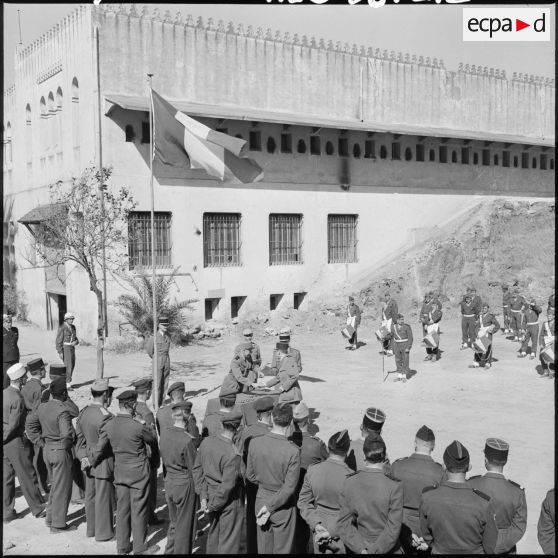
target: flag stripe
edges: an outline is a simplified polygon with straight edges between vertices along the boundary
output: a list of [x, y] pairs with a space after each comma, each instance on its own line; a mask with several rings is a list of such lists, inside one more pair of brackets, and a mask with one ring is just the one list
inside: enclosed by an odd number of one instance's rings
[[190, 130], [184, 128], [184, 146], [190, 157], [191, 164], [191, 168], [202, 168], [211, 175], [223, 180], [225, 176], [224, 149], [218, 146], [211, 145], [188, 131]]

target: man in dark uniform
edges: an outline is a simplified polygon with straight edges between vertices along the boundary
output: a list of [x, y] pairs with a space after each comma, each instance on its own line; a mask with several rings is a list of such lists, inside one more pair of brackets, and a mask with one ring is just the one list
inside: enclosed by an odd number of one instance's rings
[[196, 496], [194, 477], [194, 470], [196, 458], [196, 439], [186, 431], [191, 408], [189, 402], [183, 400], [172, 403], [171, 408], [171, 416], [173, 423], [162, 430], [160, 442], [160, 450], [166, 473], [165, 480], [165, 495], [169, 512], [170, 522], [167, 534], [167, 545], [164, 554], [191, 554], [194, 535]]
[[241, 472], [241, 454], [235, 447], [233, 440], [241, 421], [241, 414], [231, 414], [222, 417], [222, 432], [218, 435], [205, 438], [200, 445], [196, 462], [196, 476], [202, 511], [209, 513], [209, 527], [206, 550], [206, 554], [238, 554], [240, 550], [244, 513], [244, 489]]
[[55, 344], [58, 355], [65, 365], [66, 371], [66, 381], [68, 389], [72, 389], [72, 378], [75, 365], [75, 347], [80, 343], [77, 337], [76, 328], [73, 324], [75, 318], [73, 314], [67, 312], [64, 316], [64, 321], [58, 330]]
[[490, 502], [490, 496], [472, 487], [466, 480], [466, 473], [471, 469], [468, 450], [460, 442], [454, 441], [444, 451], [444, 463], [448, 477], [441, 484], [424, 488], [419, 511], [422, 541], [418, 549], [423, 550], [430, 546], [433, 554], [493, 554], [497, 545], [498, 531], [495, 519], [495, 512]]
[[518, 357], [523, 358], [527, 356], [527, 351], [530, 340], [531, 342], [531, 348], [530, 359], [535, 359], [537, 352], [537, 346], [539, 335], [539, 317], [542, 312], [541, 307], [537, 305], [535, 300], [533, 299], [525, 306], [523, 314], [523, 324], [525, 331], [525, 333]]
[[[158, 406], [159, 407], [163, 404], [164, 396], [168, 389], [170, 373], [170, 358], [169, 353], [171, 341], [168, 333], [169, 321], [168, 317], [161, 316], [158, 321], [158, 330], [156, 334], [157, 348], [157, 362], [156, 366], [157, 372]], [[154, 338], [151, 336], [146, 340], [145, 349], [151, 359], [154, 355]]]
[[46, 522], [52, 534], [76, 529], [77, 525], [67, 525], [67, 518], [68, 509], [72, 493], [73, 469], [73, 446], [76, 437], [71, 415], [65, 402], [67, 398], [67, 384], [65, 376], [57, 376], [52, 381], [50, 385], [51, 400], [39, 405], [37, 412], [33, 414], [27, 424], [28, 432], [34, 445], [43, 445], [43, 455], [49, 474], [51, 485], [46, 511]]
[[277, 343], [277, 350], [278, 355], [277, 366], [277, 375], [266, 383], [267, 387], [275, 387], [281, 391], [278, 401], [292, 404], [296, 404], [302, 400], [302, 394], [298, 380], [300, 372], [295, 355], [289, 353], [289, 347], [287, 343]]
[[472, 344], [475, 339], [475, 322], [477, 317], [476, 312], [476, 308], [473, 302], [472, 296], [469, 289], [467, 289], [468, 292], [464, 295], [460, 304], [462, 335], [462, 341], [461, 350], [473, 347]]
[[6, 372], [11, 384], [3, 390], [3, 520], [6, 524], [19, 516], [14, 510], [15, 504], [15, 479], [17, 475], [23, 495], [32, 512], [35, 517], [45, 517], [46, 513], [43, 499], [38, 486], [37, 478], [32, 461], [31, 445], [25, 435], [26, 408], [21, 389], [25, 385], [27, 370], [23, 364], [15, 362]]
[[504, 326], [504, 333], [506, 334], [512, 332], [511, 327], [511, 318], [510, 305], [512, 297], [511, 293], [509, 292], [509, 288], [507, 284], [502, 284], [502, 303]]
[[526, 499], [523, 487], [503, 476], [503, 469], [508, 460], [509, 444], [503, 440], [495, 438], [487, 438], [484, 450], [486, 474], [482, 476], [478, 475], [468, 479], [468, 483], [475, 488], [490, 496], [492, 505], [495, 511], [496, 521], [498, 529], [498, 542], [495, 550], [495, 554], [513, 554], [517, 552], [516, 545], [523, 536], [527, 525], [527, 508]]
[[225, 377], [221, 387], [220, 393], [235, 391], [235, 393], [250, 393], [253, 384], [258, 380], [258, 373], [252, 360], [251, 353], [251, 343], [245, 343], [238, 346], [234, 356], [230, 364], [230, 369]]
[[489, 341], [485, 351], [481, 353], [475, 350], [474, 355], [474, 361], [471, 366], [472, 368], [483, 367], [488, 370], [492, 364], [492, 343], [493, 333], [498, 331], [500, 329], [500, 325], [495, 316], [490, 312], [488, 303], [483, 303], [482, 311], [475, 324], [475, 338], [479, 338], [484, 337]]
[[147, 447], [157, 443], [156, 435], [140, 418], [134, 418], [137, 395], [135, 391], [127, 390], [118, 395], [119, 411], [114, 418], [104, 423], [95, 452], [102, 455], [109, 445], [115, 459], [114, 480], [117, 495], [116, 524], [117, 554], [128, 554], [132, 549], [129, 536], [132, 535], [134, 554], [155, 554], [160, 548], [156, 545], [147, 547], [146, 543], [148, 523], [148, 508], [150, 469]]
[[227, 415], [232, 412], [235, 412], [236, 391], [220, 392], [219, 399], [220, 408], [206, 415], [202, 424], [202, 437], [217, 435], [222, 432], [222, 419], [223, 415]]
[[413, 336], [411, 328], [409, 324], [404, 323], [404, 316], [401, 314], [397, 314], [397, 321], [391, 327], [391, 331], [390, 335], [392, 343], [393, 350], [395, 357], [396, 368], [395, 372], [399, 374], [395, 381], [399, 381], [406, 382], [409, 371], [409, 356], [413, 341]]
[[[441, 305], [433, 299], [433, 292], [429, 290], [426, 294], [420, 313], [420, 320], [423, 326], [423, 335], [432, 334], [439, 335], [439, 326], [442, 316]], [[427, 347], [425, 361], [435, 362], [440, 359], [439, 350], [439, 340], [438, 343], [435, 347]]]
[[[398, 314], [398, 306], [395, 300], [391, 298], [391, 292], [387, 291], [384, 293], [381, 311], [382, 315], [382, 323], [390, 333], [392, 327], [396, 322]], [[393, 342], [392, 338], [388, 336], [382, 341], [383, 350], [387, 356], [393, 356]]]
[[251, 328], [247, 328], [243, 330], [243, 335], [244, 341], [237, 346], [234, 351], [235, 355], [239, 354], [243, 354], [244, 348], [249, 347], [250, 359], [253, 364], [253, 368], [258, 375], [262, 362], [260, 349], [258, 345], [253, 340], [253, 332]]
[[420, 538], [419, 509], [423, 488], [441, 483], [443, 476], [443, 466], [432, 459], [431, 454], [435, 446], [435, 436], [433, 431], [428, 427], [424, 425], [416, 432], [415, 443], [415, 451], [411, 456], [395, 460], [391, 466], [390, 477], [403, 482], [403, 523], [399, 539], [401, 548], [405, 554], [418, 554], [416, 541]]
[[368, 435], [373, 432], [380, 434], [386, 418], [385, 414], [382, 410], [371, 407], [366, 410], [360, 429], [361, 431], [361, 438], [351, 440], [350, 447], [347, 457], [347, 465], [354, 471], [365, 469], [366, 463], [363, 452], [363, 444]]
[[398, 481], [392, 480], [384, 474], [384, 465], [386, 457], [386, 445], [378, 432], [371, 432], [363, 443], [364, 458], [366, 462], [365, 468], [350, 475], [345, 479], [340, 497], [340, 509], [337, 525], [337, 531], [340, 538], [348, 549], [354, 553], [385, 554], [396, 549], [403, 516], [403, 485]]
[[520, 341], [520, 337], [523, 329], [523, 311], [526, 306], [526, 301], [520, 294], [519, 288], [515, 287], [511, 297], [510, 304], [511, 326], [514, 336], [514, 341]]
[[[287, 354], [293, 356], [296, 362], [298, 368], [298, 372], [301, 373], [302, 371], [301, 355], [299, 350], [290, 346], [291, 335], [291, 331], [289, 327], [283, 327], [279, 333], [279, 343], [286, 343], [288, 346]], [[277, 346], [273, 353], [272, 360], [269, 371], [269, 375], [277, 375], [279, 366], [280, 356]]]
[[349, 295], [348, 300], [346, 320], [346, 324], [352, 326], [354, 330], [353, 334], [349, 340], [349, 349], [354, 350], [358, 349], [358, 336], [357, 331], [361, 321], [361, 313], [360, 308], [356, 305], [354, 301], [354, 297], [350, 296]]
[[550, 489], [547, 494], [541, 505], [541, 510], [537, 526], [537, 533], [538, 541], [545, 555], [555, 555], [556, 551], [555, 540], [555, 489]]
[[258, 485], [255, 508], [258, 528], [257, 541], [259, 554], [292, 553], [294, 545], [296, 524], [296, 501], [295, 494], [300, 475], [300, 450], [296, 445], [288, 440], [286, 434], [292, 419], [292, 405], [277, 403], [272, 412], [272, 428], [269, 434], [253, 438], [248, 449], [246, 478], [251, 482]]
[[109, 385], [108, 379], [94, 380], [91, 388], [92, 402], [81, 410], [77, 420], [76, 427], [77, 440], [76, 454], [86, 475], [85, 507], [86, 521], [86, 537], [94, 537], [97, 542], [110, 541], [114, 536], [114, 529], [113, 520], [115, 495], [113, 483], [114, 479], [114, 457], [108, 446], [103, 454], [96, 454], [95, 450], [99, 440], [100, 432], [106, 422], [113, 419], [114, 415], [108, 410], [111, 402], [113, 389]]
[[[173, 425], [172, 412], [172, 404], [182, 402], [184, 401], [185, 389], [185, 383], [180, 381], [179, 382], [175, 382], [169, 386], [168, 393], [171, 402], [160, 407], [157, 412], [155, 418], [157, 430], [159, 434], [166, 428]], [[187, 401], [190, 409], [186, 430], [194, 439], [197, 448], [200, 442], [200, 434], [195, 415], [191, 413], [192, 403]]]
[[18, 346], [19, 332], [17, 327], [12, 326], [12, 317], [8, 314], [4, 314], [3, 317], [3, 389], [7, 388], [10, 384], [10, 380], [7, 374], [7, 370], [14, 364], [19, 362], [20, 355]]
[[314, 534], [313, 545], [314, 553], [344, 553], [345, 549], [337, 533], [337, 520], [340, 508], [339, 498], [346, 477], [352, 473], [345, 461], [350, 445], [350, 439], [346, 429], [333, 435], [328, 441], [329, 457], [324, 461], [308, 467], [299, 496], [297, 505], [304, 520]]

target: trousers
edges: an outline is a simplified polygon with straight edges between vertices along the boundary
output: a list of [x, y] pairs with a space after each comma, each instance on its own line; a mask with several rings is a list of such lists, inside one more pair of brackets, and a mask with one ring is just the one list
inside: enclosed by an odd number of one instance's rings
[[405, 342], [393, 342], [394, 350], [394, 355], [396, 366], [396, 371], [407, 374], [409, 371], [409, 353], [405, 352], [409, 345], [409, 341]]
[[170, 521], [167, 533], [167, 544], [165, 550], [165, 554], [191, 554], [194, 536], [196, 500], [196, 494], [194, 488], [194, 482], [192, 478], [174, 479], [167, 477], [165, 481], [165, 492]]
[[491, 343], [488, 347], [487, 351], [484, 353], [479, 353], [475, 352], [474, 355], [474, 361], [479, 363], [480, 366], [484, 367], [487, 363], [491, 364], [492, 356], [492, 345]]
[[475, 330], [475, 317], [462, 317], [461, 326], [462, 324], [462, 343], [471, 346], [472, 342], [476, 339]]
[[72, 484], [73, 480], [72, 473], [72, 457], [71, 450], [67, 449], [61, 449], [56, 446], [52, 446], [47, 443], [43, 449], [43, 454], [50, 478], [51, 484], [46, 510], [46, 523], [57, 528], [66, 528], [67, 514], [72, 492]]
[[169, 380], [170, 374], [170, 358], [167, 352], [166, 354], [158, 354], [157, 372], [158, 374], [157, 378], [158, 398], [158, 406], [161, 406], [163, 402], [168, 389]]
[[[296, 506], [290, 505], [272, 513], [267, 523], [263, 526], [258, 526], [257, 541], [259, 554], [289, 554], [293, 553], [296, 529]], [[266, 500], [257, 495], [256, 500], [256, 512], [266, 504]]]
[[63, 356], [64, 364], [66, 368], [66, 382], [71, 384], [74, 369], [75, 367], [75, 346], [65, 345], [63, 347]]
[[526, 352], [530, 341], [531, 341], [532, 346], [531, 350], [533, 355], [537, 353], [539, 333], [539, 324], [532, 325], [525, 325], [525, 334], [524, 339], [522, 343], [521, 350], [522, 352]]
[[510, 314], [511, 318], [510, 323], [511, 328], [516, 336], [519, 336], [519, 333], [522, 328], [522, 313], [519, 311], [511, 311], [510, 309]]
[[257, 541], [257, 529], [255, 508], [255, 504], [258, 487], [254, 484], [247, 480], [246, 483], [246, 540], [247, 549], [246, 550], [248, 554], [257, 554], [258, 550]]
[[34, 444], [33, 449], [33, 466], [35, 470], [38, 480], [39, 484], [39, 488], [44, 492], [48, 492], [48, 473], [46, 465], [44, 461], [43, 452], [43, 447]]
[[113, 515], [114, 513], [114, 486], [111, 479], [104, 479], [92, 477], [88, 472], [86, 476], [85, 504], [86, 524], [86, 537], [94, 537], [98, 541], [105, 541], [111, 539], [114, 535]]
[[235, 498], [219, 511], [213, 511], [209, 513], [209, 528], [207, 538], [206, 554], [239, 554], [243, 529], [244, 503], [243, 499]]
[[116, 515], [116, 524], [117, 552], [124, 552], [129, 550], [130, 540], [131, 536], [133, 539], [133, 551], [135, 555], [146, 550], [146, 544], [148, 525], [148, 507], [149, 483], [145, 482], [143, 485], [137, 488], [120, 484], [116, 485], [117, 502]]

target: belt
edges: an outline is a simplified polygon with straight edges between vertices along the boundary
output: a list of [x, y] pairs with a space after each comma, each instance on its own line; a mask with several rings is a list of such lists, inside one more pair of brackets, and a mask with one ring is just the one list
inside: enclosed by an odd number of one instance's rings
[[73, 346], [74, 344], [74, 342], [66, 342], [62, 343], [65, 345], [69, 345]]
[[419, 508], [410, 506], [403, 506], [404, 510], [405, 509], [416, 511], [419, 511]]
[[475, 317], [474, 313], [473, 315], [463, 315], [461, 316], [469, 318], [471, 317]]
[[503, 308], [507, 308], [510, 306], [508, 305], [503, 305]]
[[517, 312], [515, 313], [521, 312], [521, 309], [517, 310], [511, 309], [512, 312]]
[[46, 448], [55, 449], [67, 450], [71, 450], [71, 445], [67, 444], [69, 443], [65, 441], [45, 441], [45, 446]]
[[538, 321], [536, 322], [527, 322], [526, 326], [527, 325], [529, 326], [532, 325], [538, 325]]
[[407, 342], [409, 340], [407, 339], [394, 339], [394, 341], [399, 343], [403, 342]]

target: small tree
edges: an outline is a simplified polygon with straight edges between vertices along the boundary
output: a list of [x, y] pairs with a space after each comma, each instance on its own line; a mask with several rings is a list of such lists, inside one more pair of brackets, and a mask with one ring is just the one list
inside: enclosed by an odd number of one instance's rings
[[73, 178], [69, 187], [60, 182], [50, 186], [50, 194], [53, 210], [46, 220], [38, 227], [35, 234], [36, 238], [37, 251], [47, 266], [62, 266], [67, 262], [74, 262], [87, 273], [90, 290], [96, 295], [98, 315], [97, 377], [102, 379], [104, 366], [103, 358], [105, 325], [103, 307], [103, 270], [113, 273], [121, 272], [127, 261], [127, 227], [128, 213], [136, 206], [128, 189], [121, 188], [114, 192], [108, 189], [107, 184], [112, 172], [111, 168], [87, 168], [79, 178]]

